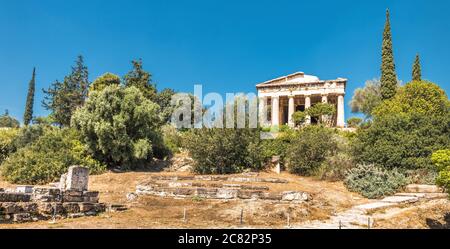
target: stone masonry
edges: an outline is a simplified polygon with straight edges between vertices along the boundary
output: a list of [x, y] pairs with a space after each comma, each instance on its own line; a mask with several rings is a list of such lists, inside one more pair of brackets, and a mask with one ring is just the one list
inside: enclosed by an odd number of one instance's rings
[[19, 186], [15, 189], [0, 189], [0, 223], [21, 222], [43, 220], [54, 218], [89, 216], [95, 215], [101, 212], [105, 211], [105, 204], [99, 202], [98, 191], [88, 191], [88, 177], [89, 171], [87, 168], [79, 166], [71, 166], [67, 174], [62, 176], [59, 188], [48, 187]]

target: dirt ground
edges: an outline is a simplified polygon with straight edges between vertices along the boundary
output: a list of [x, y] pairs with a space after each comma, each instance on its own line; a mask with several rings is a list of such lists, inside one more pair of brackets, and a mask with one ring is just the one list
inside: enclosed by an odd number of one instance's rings
[[[219, 201], [194, 198], [178, 199], [147, 196], [141, 196], [131, 202], [127, 200], [126, 194], [135, 191], [135, 187], [139, 182], [148, 180], [151, 175], [174, 175], [174, 173], [164, 172], [133, 172], [117, 173], [109, 172], [104, 174], [90, 177], [90, 189], [100, 191], [100, 202], [111, 204], [127, 204], [128, 210], [121, 212], [106, 212], [97, 216], [58, 220], [54, 223], [43, 221], [20, 224], [0, 224], [0, 228], [241, 228], [286, 228], [288, 213], [291, 226], [299, 225], [308, 220], [324, 220], [337, 213], [346, 210], [355, 205], [365, 203], [369, 201], [357, 194], [349, 192], [341, 182], [331, 182], [321, 181], [308, 177], [301, 177], [287, 173], [278, 174], [272, 173], [260, 173], [257, 177], [273, 177], [286, 179], [290, 182], [286, 184], [274, 183], [254, 183], [268, 186], [271, 191], [306, 191], [312, 196], [312, 200], [299, 204], [290, 204], [266, 201], [238, 200]], [[428, 228], [427, 218], [435, 221], [435, 225], [445, 224], [445, 218], [442, 214], [450, 212], [448, 202], [428, 206], [423, 208], [419, 207], [408, 209], [406, 213], [401, 212], [396, 216], [377, 220], [377, 228]], [[12, 185], [0, 180], [0, 187], [9, 187]], [[242, 226], [240, 222], [241, 208], [244, 214]], [[187, 218], [186, 223], [183, 219], [184, 208], [186, 210]], [[176, 175], [188, 175], [188, 173], [176, 173]], [[436, 205], [441, 206], [437, 210]]]

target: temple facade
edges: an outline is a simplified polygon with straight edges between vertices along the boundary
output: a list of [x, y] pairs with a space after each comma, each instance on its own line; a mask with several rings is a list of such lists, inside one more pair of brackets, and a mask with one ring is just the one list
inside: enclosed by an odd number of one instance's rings
[[[344, 100], [347, 79], [342, 78], [338, 78], [334, 80], [320, 80], [317, 76], [306, 75], [302, 72], [297, 72], [292, 74], [267, 81], [261, 83], [256, 85], [258, 93], [259, 103], [260, 122], [262, 126], [294, 125], [292, 118], [293, 113], [297, 111], [304, 111], [315, 104], [323, 102], [335, 105], [336, 109], [336, 114], [332, 117], [331, 124], [336, 127], [345, 127]], [[307, 117], [306, 123], [311, 123], [318, 122], [314, 118]]]

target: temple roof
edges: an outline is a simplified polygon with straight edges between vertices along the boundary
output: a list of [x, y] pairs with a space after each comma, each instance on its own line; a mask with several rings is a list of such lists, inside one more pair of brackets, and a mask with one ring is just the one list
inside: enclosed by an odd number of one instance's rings
[[[321, 80], [316, 76], [310, 75], [306, 75], [302, 72], [295, 72], [295, 73], [280, 77], [260, 83], [256, 85], [257, 88], [262, 87], [273, 86], [294, 85], [308, 83], [325, 83], [326, 81]], [[345, 82], [348, 80], [343, 78], [339, 78], [335, 80], [330, 80], [327, 82]]]

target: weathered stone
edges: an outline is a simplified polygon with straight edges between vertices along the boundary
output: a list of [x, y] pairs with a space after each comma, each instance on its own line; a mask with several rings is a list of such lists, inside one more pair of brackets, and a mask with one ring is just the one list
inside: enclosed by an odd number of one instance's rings
[[196, 188], [195, 195], [200, 197], [207, 198], [213, 198], [215, 197], [218, 190], [215, 188]]
[[406, 186], [406, 192], [415, 193], [442, 193], [443, 191], [443, 189], [435, 185], [427, 185], [415, 184], [411, 184]]
[[75, 196], [63, 195], [62, 197], [62, 201], [65, 202], [83, 202], [84, 200], [85, 199], [81, 196]]
[[269, 190], [269, 187], [265, 186], [261, 186], [245, 185], [241, 185], [241, 189], [252, 190]]
[[16, 188], [16, 192], [19, 193], [32, 193], [33, 191], [33, 186], [23, 185], [25, 186], [17, 186]]
[[82, 195], [86, 197], [97, 197], [99, 196], [99, 192], [97, 191], [84, 191]]
[[60, 214], [64, 213], [64, 209], [62, 203], [51, 203], [41, 202], [43, 203], [38, 203], [38, 209], [39, 213], [45, 214], [49, 215]]
[[395, 203], [400, 204], [409, 203], [413, 203], [419, 201], [419, 198], [414, 196], [388, 196], [390, 197], [386, 197], [381, 200], [382, 202]]
[[392, 207], [399, 204], [397, 204], [388, 202], [383, 202], [377, 201], [379, 202], [375, 202], [366, 204], [359, 205], [354, 207], [355, 209], [360, 210], [366, 212], [371, 212], [390, 207]]
[[186, 196], [193, 195], [195, 192], [195, 190], [191, 188], [179, 188], [175, 190], [174, 193], [177, 196]]
[[88, 189], [89, 169], [85, 167], [77, 166], [70, 166], [67, 174], [65, 190], [70, 190], [87, 191]]
[[30, 194], [20, 193], [13, 193], [3, 192], [1, 193], [0, 194], [0, 202], [29, 202], [31, 198], [31, 196]]
[[286, 191], [282, 193], [282, 199], [280, 200], [287, 201], [307, 201], [309, 198], [308, 194], [303, 192], [290, 191]]
[[108, 210], [111, 212], [123, 211], [127, 210], [127, 207], [123, 205], [119, 204], [111, 204], [110, 206], [109, 204]]
[[21, 212], [21, 207], [15, 202], [3, 202], [1, 203], [0, 204], [0, 213], [3, 214], [12, 214], [16, 213]]
[[33, 194], [40, 195], [52, 195], [50, 196], [60, 195], [61, 193], [61, 191], [57, 188], [52, 188], [38, 187], [34, 187], [33, 190]]
[[234, 189], [219, 188], [218, 190], [217, 188], [216, 198], [221, 199], [230, 199], [237, 198], [238, 194], [238, 190]]
[[263, 182], [276, 183], [288, 183], [288, 181], [284, 179], [274, 178], [261, 178], [262, 183]]
[[23, 222], [32, 221], [32, 216], [28, 213], [15, 213], [17, 214], [13, 214], [13, 221], [16, 222]]
[[82, 199], [83, 197], [83, 202], [93, 203], [97, 203], [99, 201], [99, 197], [95, 197], [83, 196]]
[[259, 197], [263, 195], [263, 191], [255, 190], [254, 191], [250, 190], [239, 190], [238, 193], [238, 198], [245, 199], [256, 199], [261, 198]]
[[67, 173], [63, 173], [65, 174], [61, 175], [58, 187], [61, 191], [66, 189]]
[[85, 212], [95, 211], [95, 204], [93, 203], [80, 203], [79, 206], [80, 212], [87, 213]]
[[63, 208], [66, 213], [78, 213], [80, 212], [80, 208], [79, 203], [63, 203]]
[[4, 192], [5, 191], [4, 188], [0, 188], [0, 192]]
[[65, 196], [78, 197], [82, 197], [84, 193], [88, 192], [87, 191], [73, 190], [66, 190], [62, 192], [62, 195]]

